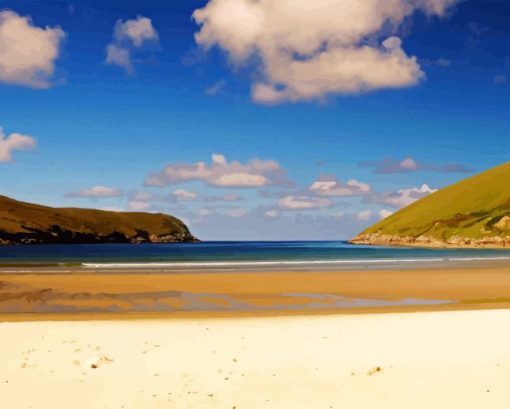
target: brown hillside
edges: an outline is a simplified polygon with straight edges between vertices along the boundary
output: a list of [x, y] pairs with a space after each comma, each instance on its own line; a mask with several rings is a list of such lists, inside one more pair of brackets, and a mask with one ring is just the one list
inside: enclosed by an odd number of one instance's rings
[[17, 201], [4, 196], [0, 196], [0, 244], [33, 244], [56, 243], [130, 243], [153, 242], [184, 242], [196, 240], [183, 222], [176, 218], [168, 215], [137, 212], [115, 212], [89, 209], [69, 208], [55, 208]]

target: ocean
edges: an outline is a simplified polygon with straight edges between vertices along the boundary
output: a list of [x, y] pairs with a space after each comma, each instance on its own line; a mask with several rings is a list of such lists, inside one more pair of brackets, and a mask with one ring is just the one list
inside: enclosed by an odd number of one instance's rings
[[494, 262], [499, 263], [510, 262], [510, 250], [498, 249], [432, 249], [364, 246], [354, 245], [341, 241], [246, 241], [242, 242], [208, 241], [197, 243], [171, 244], [135, 244], [69, 245], [44, 245], [0, 247], [0, 267], [31, 266], [70, 266], [101, 269], [117, 269], [142, 268], [167, 271], [178, 270], [248, 270], [252, 269], [265, 270], [354, 270], [400, 268], [420, 268]]

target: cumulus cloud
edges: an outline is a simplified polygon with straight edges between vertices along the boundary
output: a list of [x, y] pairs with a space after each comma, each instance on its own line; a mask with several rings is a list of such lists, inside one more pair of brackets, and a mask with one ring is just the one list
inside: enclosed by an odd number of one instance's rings
[[151, 208], [151, 209], [165, 212], [186, 211], [188, 207], [195, 207], [191, 205], [199, 201], [210, 204], [208, 209], [221, 208], [233, 208], [228, 206], [244, 199], [242, 196], [235, 194], [225, 194], [202, 196], [197, 192], [182, 188], [176, 188], [168, 194], [160, 193], [155, 193], [144, 191], [133, 191], [126, 194], [128, 202], [134, 203], [135, 208]]
[[216, 187], [241, 188], [251, 188], [272, 185], [289, 187], [294, 185], [287, 177], [287, 172], [275, 161], [254, 159], [244, 164], [237, 161], [228, 162], [224, 156], [220, 154], [212, 154], [212, 164], [207, 164], [204, 162], [199, 162], [191, 164], [169, 164], [161, 172], [152, 174], [147, 177], [145, 181], [145, 185], [162, 187], [172, 184], [195, 180], [199, 180]]
[[164, 195], [157, 195], [149, 192], [143, 191], [131, 191], [126, 194], [127, 200], [127, 206], [129, 210], [134, 211], [145, 211], [151, 209], [156, 209], [158, 203], [168, 202], [169, 197]]
[[128, 202], [129, 209], [135, 211], [145, 211], [151, 208], [151, 203], [143, 201], [137, 201], [133, 200]]
[[201, 217], [205, 217], [211, 214], [212, 214], [212, 210], [205, 208], [201, 208], [196, 211], [197, 216]]
[[362, 196], [367, 195], [371, 192], [371, 188], [368, 184], [359, 182], [353, 178], [345, 183], [340, 182], [336, 177], [329, 175], [322, 175], [310, 185], [309, 190], [314, 194], [320, 196], [335, 196], [339, 197], [346, 196]]
[[159, 37], [157, 32], [153, 27], [151, 19], [140, 16], [135, 19], [128, 20], [124, 22], [117, 20], [114, 31], [114, 39], [119, 43], [126, 41], [131, 42], [136, 47], [141, 47], [144, 42], [158, 40]]
[[385, 209], [383, 209], [378, 212], [378, 215], [380, 219], [384, 219], [392, 215], [395, 212]]
[[28, 151], [33, 150], [36, 146], [36, 139], [30, 136], [17, 133], [12, 133], [7, 136], [4, 131], [2, 127], [0, 127], [0, 163], [7, 163], [13, 161], [12, 153], [15, 151]]
[[113, 44], [109, 44], [106, 49], [107, 56], [106, 59], [107, 64], [114, 65], [121, 67], [128, 73], [132, 73], [134, 69], [131, 60], [131, 54], [129, 49], [121, 47], [117, 45]]
[[114, 30], [113, 41], [106, 48], [106, 64], [116, 65], [124, 69], [128, 73], [132, 73], [134, 69], [132, 61], [132, 53], [135, 52], [148, 42], [158, 42], [159, 36], [152, 24], [152, 20], [146, 17], [138, 16], [137, 18], [125, 21], [117, 20]]
[[102, 207], [100, 210], [115, 212], [123, 212], [126, 210], [120, 207], [110, 207], [106, 206], [108, 207]]
[[10, 10], [0, 11], [0, 82], [41, 89], [50, 87], [55, 68], [55, 62], [59, 56], [61, 44], [66, 35], [60, 27], [49, 27], [41, 28], [34, 25], [30, 17], [23, 17]]
[[217, 46], [226, 52], [233, 63], [239, 65], [257, 61], [258, 77], [252, 88], [252, 98], [257, 102], [270, 104], [292, 101], [321, 99], [329, 94], [354, 94], [378, 89], [407, 87], [417, 84], [424, 76], [416, 57], [407, 55], [402, 47], [401, 39], [393, 35], [402, 24], [405, 18], [418, 11], [441, 16], [456, 0], [295, 0], [291, 2], [276, 0], [210, 0], [205, 7], [195, 10], [192, 17], [201, 28], [195, 37], [197, 43], [206, 49]]
[[320, 198], [302, 195], [301, 196], [289, 195], [282, 198], [278, 201], [278, 207], [288, 210], [302, 210], [317, 209], [326, 208], [332, 206], [331, 200], [324, 198]]
[[391, 206], [395, 208], [401, 208], [407, 206], [416, 201], [428, 195], [437, 191], [426, 184], [424, 184], [420, 187], [416, 187], [405, 189], [401, 189], [395, 192], [388, 192], [381, 194], [375, 195], [370, 197], [367, 201]]
[[110, 187], [104, 186], [98, 185], [100, 186], [95, 186], [91, 188], [81, 190], [77, 192], [68, 193], [65, 197], [74, 198], [107, 198], [118, 197], [123, 196], [123, 192], [121, 190]]
[[382, 174], [407, 173], [421, 171], [425, 171], [441, 173], [469, 173], [472, 171], [464, 165], [455, 163], [439, 164], [420, 162], [410, 157], [408, 157], [402, 160], [398, 160], [394, 158], [386, 158], [380, 161], [369, 161], [360, 163], [361, 166], [366, 167], [373, 168], [373, 173]]
[[177, 189], [172, 192], [172, 196], [178, 200], [181, 201], [193, 201], [198, 199], [199, 195], [195, 192], [191, 192], [184, 189]]
[[264, 217], [269, 218], [275, 218], [279, 216], [279, 212], [277, 211], [278, 210], [272, 209], [264, 212]]

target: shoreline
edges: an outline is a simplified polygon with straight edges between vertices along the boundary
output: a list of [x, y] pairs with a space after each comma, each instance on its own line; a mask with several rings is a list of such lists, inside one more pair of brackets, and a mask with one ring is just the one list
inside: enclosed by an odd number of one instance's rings
[[349, 244], [359, 245], [378, 246], [404, 247], [430, 249], [502, 249], [510, 249], [510, 236], [500, 237], [502, 236], [488, 237], [479, 239], [456, 236], [454, 236], [446, 240], [423, 235], [416, 237], [410, 236], [389, 235], [378, 233], [372, 234], [361, 234], [348, 241]]
[[118, 272], [40, 273], [37, 269], [21, 274], [0, 274], [0, 320], [8, 321], [37, 320], [50, 320], [125, 319], [207, 317], [248, 317], [376, 313], [385, 312], [431, 311], [506, 308], [510, 308], [510, 265], [497, 263], [489, 267], [470, 266], [466, 268], [350, 271], [240, 272], [199, 272], [170, 274], [139, 271], [126, 273]]
[[32, 274], [36, 275], [81, 274], [119, 274], [123, 275], [136, 274], [183, 274], [252, 273], [256, 274], [265, 273], [309, 273], [336, 272], [340, 273], [365, 272], [384, 270], [426, 270], [438, 269], [443, 270], [458, 269], [505, 268], [510, 265], [510, 253], [507, 249], [502, 248], [490, 250], [501, 251], [501, 255], [485, 256], [459, 256], [400, 258], [349, 259], [329, 260], [288, 260], [254, 261], [202, 262], [107, 262], [95, 263], [85, 262], [81, 263], [75, 262], [38, 262], [0, 263], [0, 275], [10, 274], [15, 275]]

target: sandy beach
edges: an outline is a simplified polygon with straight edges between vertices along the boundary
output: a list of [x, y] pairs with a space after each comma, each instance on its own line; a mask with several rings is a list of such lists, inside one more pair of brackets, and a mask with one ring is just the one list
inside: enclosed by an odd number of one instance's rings
[[485, 311], [428, 312], [405, 314], [209, 319], [0, 323], [1, 350], [0, 391], [3, 407], [11, 409], [26, 408], [268, 408], [433, 408], [507, 408], [510, 397], [508, 382], [510, 375], [510, 330], [510, 310], [489, 310]]
[[162, 273], [139, 270], [124, 272], [103, 271], [91, 273], [85, 270], [68, 273], [41, 271], [33, 269], [21, 274], [0, 274], [0, 321], [20, 320], [105, 319], [170, 317], [179, 316], [246, 315], [373, 312], [505, 308], [510, 307], [510, 268], [501, 264], [493, 267], [425, 269], [405, 270], [287, 272], [173, 273]]
[[144, 271], [90, 273], [84, 270], [67, 273], [36, 270], [0, 274], [0, 396], [8, 409], [129, 408], [307, 408], [429, 408], [434, 407], [507, 408], [510, 396], [507, 384], [510, 377], [510, 308], [510, 270], [502, 264], [484, 268], [357, 271], [202, 273], [166, 274]]

